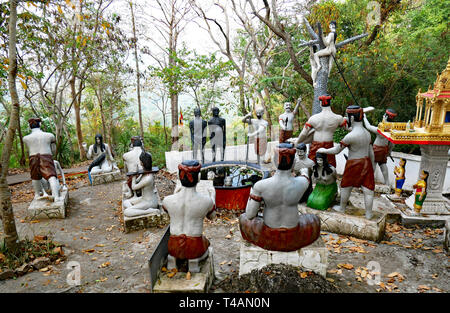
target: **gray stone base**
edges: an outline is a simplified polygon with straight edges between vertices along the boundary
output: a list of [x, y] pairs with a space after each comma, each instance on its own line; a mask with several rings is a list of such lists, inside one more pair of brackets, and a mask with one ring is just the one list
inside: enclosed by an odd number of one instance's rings
[[92, 185], [95, 185], [104, 184], [123, 179], [120, 169], [108, 173], [98, 174], [91, 174], [92, 181]]
[[160, 210], [160, 213], [155, 213], [134, 217], [129, 217], [125, 216], [123, 217], [124, 221], [124, 229], [125, 233], [129, 233], [135, 231], [154, 227], [163, 226], [169, 224], [170, 219], [168, 214], [162, 210]]
[[241, 238], [239, 276], [249, 273], [254, 269], [259, 269], [269, 264], [286, 264], [300, 267], [305, 270], [314, 272], [325, 277], [328, 263], [328, 250], [323, 242], [321, 238], [319, 238], [312, 244], [296, 251], [285, 252], [266, 250], [252, 244]]
[[66, 191], [61, 191], [61, 195], [63, 200], [56, 202], [52, 200], [46, 199], [34, 199], [28, 208], [27, 215], [31, 220], [35, 219], [56, 218], [66, 218], [66, 208], [69, 198], [69, 194], [68, 190], [64, 190]]
[[153, 289], [153, 293], [208, 293], [214, 279], [214, 267], [213, 250], [210, 246], [208, 256], [205, 260], [201, 261], [199, 265], [202, 270], [198, 273], [191, 273], [191, 279], [186, 279], [186, 273], [181, 272], [177, 272], [175, 276], [169, 278], [165, 272], [161, 272], [158, 280]]
[[381, 184], [376, 184], [375, 187], [374, 191], [378, 193], [386, 194], [390, 194], [391, 191], [391, 187], [387, 185]]
[[[442, 196], [436, 199], [430, 199], [426, 198], [421, 209], [420, 214], [429, 214], [438, 215], [436, 214], [449, 215], [450, 213], [450, 201], [444, 197]], [[415, 194], [413, 193], [412, 195], [405, 200], [405, 204], [414, 211]]]
[[373, 210], [373, 217], [369, 220], [365, 218], [365, 210], [352, 207], [349, 205], [344, 213], [339, 212], [329, 209], [326, 211], [321, 211], [309, 208], [303, 205], [299, 205], [299, 211], [304, 214], [309, 213], [317, 215], [321, 220], [321, 230], [343, 235], [349, 235], [358, 238], [377, 242], [381, 241], [385, 233], [386, 219], [387, 213], [381, 213]]

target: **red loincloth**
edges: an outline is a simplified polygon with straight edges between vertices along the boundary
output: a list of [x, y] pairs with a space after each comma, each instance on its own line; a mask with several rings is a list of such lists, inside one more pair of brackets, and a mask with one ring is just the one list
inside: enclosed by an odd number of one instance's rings
[[287, 139], [291, 138], [293, 134], [293, 130], [284, 130], [280, 129], [279, 143], [283, 143], [287, 141]]
[[388, 145], [384, 146], [373, 145], [373, 148], [375, 160], [376, 163], [384, 164], [387, 163], [387, 157], [389, 153], [389, 147]]
[[40, 180], [43, 178], [47, 180], [52, 176], [57, 177], [56, 171], [52, 157], [52, 155], [48, 154], [37, 154], [29, 156], [29, 162], [31, 173], [31, 180]]
[[204, 254], [208, 248], [210, 244], [207, 238], [203, 236], [197, 237], [187, 236], [184, 234], [180, 235], [170, 235], [168, 245], [168, 251], [170, 255], [178, 259], [194, 259], [198, 258]]
[[[319, 148], [326, 148], [326, 149], [334, 147], [334, 145], [333, 141], [327, 142], [321, 142], [313, 141], [310, 145], [308, 157], [312, 160], [315, 161], [315, 159], [316, 153]], [[336, 167], [336, 162], [335, 155], [331, 154], [328, 154], [327, 157], [328, 163], [334, 167]]]
[[295, 251], [312, 243], [320, 236], [320, 220], [315, 214], [305, 214], [299, 216], [299, 222], [297, 226], [293, 228], [271, 228], [265, 225], [263, 218], [257, 216], [251, 220], [248, 220], [245, 213], [240, 216], [239, 220], [242, 237], [246, 240], [266, 250], [281, 251]]
[[267, 150], [267, 139], [266, 137], [262, 138], [257, 137], [256, 140], [256, 142], [254, 144], [255, 153], [260, 156], [266, 155], [265, 154]]
[[351, 159], [347, 160], [344, 171], [343, 176], [340, 187], [342, 188], [349, 187], [357, 187], [364, 186], [370, 190], [374, 190], [375, 185], [374, 178], [374, 173], [371, 161], [369, 157], [358, 159]]

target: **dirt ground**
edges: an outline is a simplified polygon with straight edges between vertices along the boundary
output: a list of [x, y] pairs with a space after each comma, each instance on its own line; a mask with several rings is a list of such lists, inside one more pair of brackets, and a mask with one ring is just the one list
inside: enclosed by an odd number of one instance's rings
[[[52, 265], [50, 271], [44, 272], [35, 271], [18, 278], [0, 282], [0, 292], [149, 292], [149, 279], [148, 260], [163, 232], [163, 228], [149, 229], [125, 234], [120, 220], [121, 182], [116, 182], [105, 185], [89, 186], [86, 178], [73, 178], [69, 184], [70, 192], [67, 219], [41, 220], [35, 224], [25, 221], [26, 210], [30, 202], [29, 195], [22, 196], [21, 190], [32, 190], [31, 183], [27, 183], [14, 187], [13, 202], [16, 224], [21, 238], [27, 237], [31, 239], [36, 235], [49, 235], [55, 241], [64, 245], [64, 251], [67, 259], [58, 265]], [[388, 224], [385, 239], [380, 243], [369, 242], [350, 237], [323, 232], [321, 238], [329, 249], [329, 259], [327, 281], [343, 292], [449, 292], [449, 258], [443, 249], [443, 228], [421, 228], [413, 226], [404, 227], [397, 224]], [[239, 268], [239, 251], [241, 238], [237, 218], [235, 214], [219, 214], [213, 222], [205, 220], [204, 231], [214, 250], [215, 271], [216, 278], [211, 292], [225, 292], [220, 283], [224, 279], [236, 279]], [[81, 267], [81, 285], [72, 287], [65, 281], [71, 270], [66, 267], [70, 261], [78, 261]], [[157, 185], [162, 198], [172, 192], [174, 185], [170, 175], [158, 174]], [[227, 288], [227, 292], [240, 291]], [[0, 224], [0, 239], [2, 235], [2, 229]]]

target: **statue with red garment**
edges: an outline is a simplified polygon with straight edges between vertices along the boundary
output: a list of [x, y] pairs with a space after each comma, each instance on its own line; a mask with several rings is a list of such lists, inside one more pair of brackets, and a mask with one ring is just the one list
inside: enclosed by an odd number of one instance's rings
[[[274, 151], [273, 159], [277, 168], [276, 172], [272, 177], [258, 181], [251, 190], [245, 213], [241, 214], [239, 218], [240, 230], [244, 239], [253, 244], [267, 250], [280, 251], [294, 251], [313, 243], [320, 235], [320, 218], [313, 214], [307, 214], [299, 215], [297, 206], [302, 196], [307, 189], [310, 181], [307, 176], [292, 177], [292, 168], [295, 161], [296, 149], [290, 143], [281, 143]], [[262, 217], [257, 214], [264, 203], [264, 209]]]
[[168, 245], [168, 263], [167, 268], [171, 270], [178, 267], [176, 263], [177, 259], [188, 260], [188, 268], [190, 272], [195, 273], [200, 272], [199, 262], [208, 256], [208, 248], [210, 244], [207, 238], [203, 236], [203, 221], [205, 217], [212, 219], [215, 215], [215, 191], [213, 188], [209, 189], [209, 197], [196, 191], [196, 187], [199, 180], [199, 176], [201, 165], [197, 160], [189, 160], [181, 163], [178, 167], [181, 186], [174, 194], [166, 197], [163, 201], [163, 209], [167, 211], [170, 217], [170, 235]]
[[[311, 160], [315, 161], [316, 152], [321, 148], [334, 148], [333, 137], [335, 130], [339, 127], [347, 127], [347, 121], [344, 117], [334, 113], [331, 109], [331, 95], [326, 94], [319, 97], [321, 104], [322, 111], [310, 117], [301, 132], [298, 138], [294, 140], [296, 145], [301, 142], [311, 142], [308, 156]], [[334, 154], [328, 154], [328, 163], [334, 167], [336, 167], [336, 160]]]

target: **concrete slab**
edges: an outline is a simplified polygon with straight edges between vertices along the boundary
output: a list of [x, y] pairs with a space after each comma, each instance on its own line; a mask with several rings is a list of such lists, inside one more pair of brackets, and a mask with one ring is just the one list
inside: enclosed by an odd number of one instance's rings
[[99, 174], [91, 175], [92, 181], [92, 185], [96, 185], [109, 183], [115, 181], [124, 179], [119, 168], [118, 170], [108, 173]]
[[365, 210], [356, 208], [350, 205], [348, 205], [345, 213], [338, 212], [330, 209], [326, 211], [321, 211], [309, 208], [299, 203], [299, 211], [304, 214], [316, 214], [321, 220], [321, 230], [343, 235], [349, 235], [358, 238], [377, 242], [381, 241], [384, 236], [385, 230], [387, 213], [383, 213], [373, 210], [373, 217], [369, 220], [365, 218]]
[[209, 256], [199, 264], [201, 269], [199, 273], [191, 273], [191, 279], [186, 279], [186, 273], [181, 272], [177, 272], [173, 277], [169, 278], [166, 272], [161, 272], [158, 280], [154, 287], [153, 292], [156, 293], [208, 293], [214, 279], [214, 260], [212, 247], [209, 247]]
[[164, 226], [169, 224], [170, 220], [169, 215], [161, 209], [159, 213], [154, 213], [143, 215], [136, 217], [128, 217], [124, 216], [124, 230], [126, 234], [131, 232], [154, 227]]
[[320, 237], [312, 244], [296, 251], [285, 252], [266, 250], [252, 244], [241, 238], [239, 276], [249, 273], [254, 269], [259, 269], [269, 264], [286, 264], [300, 267], [308, 271], [312, 271], [326, 278], [326, 274], [328, 263], [328, 251]]
[[66, 190], [61, 192], [61, 197], [62, 195], [63, 200], [56, 202], [52, 200], [48, 199], [34, 199], [29, 206], [27, 211], [27, 215], [31, 220], [42, 219], [62, 218], [63, 220], [66, 216], [66, 209], [69, 197], [69, 192]]

